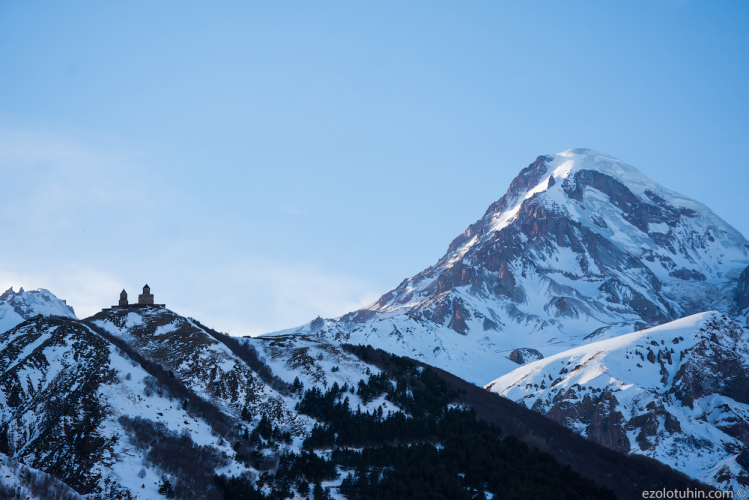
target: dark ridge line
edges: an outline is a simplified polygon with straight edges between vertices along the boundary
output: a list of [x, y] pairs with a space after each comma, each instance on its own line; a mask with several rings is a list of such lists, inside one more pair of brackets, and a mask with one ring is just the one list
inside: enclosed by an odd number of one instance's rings
[[170, 395], [178, 400], [187, 400], [189, 405], [191, 405], [214, 430], [226, 439], [233, 436], [234, 425], [233, 420], [212, 403], [202, 398], [186, 386], [170, 371], [165, 370], [162, 366], [147, 359], [130, 346], [127, 342], [111, 334], [88, 320], [77, 320], [95, 333], [101, 336], [126, 354], [129, 358], [138, 363], [147, 373], [155, 378], [160, 383], [165, 386]]
[[[468, 382], [446, 371], [405, 356], [401, 357], [418, 366], [431, 369], [457, 391], [459, 402], [474, 409], [478, 417], [499, 426], [504, 434], [514, 435], [532, 447], [551, 454], [563, 465], [569, 465], [573, 470], [590, 479], [613, 490], [619, 500], [642, 499], [642, 491], [675, 490], [699, 490], [707, 492], [717, 490], [654, 459], [640, 455], [627, 455], [610, 449], [587, 439], [558, 423], [517, 403]], [[355, 355], [365, 362], [384, 370], [389, 370], [392, 355], [368, 346], [355, 346], [351, 344], [342, 344], [342, 349]]]
[[274, 374], [268, 365], [261, 361], [254, 346], [248, 343], [241, 342], [235, 338], [217, 331], [204, 325], [193, 318], [188, 319], [192, 321], [212, 337], [226, 346], [235, 355], [248, 365], [258, 377], [275, 390], [285, 396], [291, 395], [291, 386]]

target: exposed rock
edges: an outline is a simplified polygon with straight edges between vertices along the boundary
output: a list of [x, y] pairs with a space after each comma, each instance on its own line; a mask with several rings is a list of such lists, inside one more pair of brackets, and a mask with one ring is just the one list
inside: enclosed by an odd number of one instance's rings
[[568, 197], [577, 201], [583, 202], [583, 193], [586, 187], [591, 187], [607, 195], [612, 204], [626, 214], [631, 214], [634, 208], [640, 204], [640, 199], [636, 196], [623, 184], [618, 180], [601, 172], [593, 170], [579, 170], [570, 181], [568, 178], [563, 184], [563, 189]]
[[481, 233], [485, 226], [483, 222], [487, 214], [504, 211], [507, 208], [520, 196], [529, 189], [536, 185], [545, 175], [549, 171], [548, 163], [554, 159], [550, 156], [540, 156], [531, 164], [522, 170], [511, 183], [506, 193], [501, 199], [489, 206], [483, 219], [472, 225], [462, 234], [453, 240], [449, 246], [447, 252], [452, 252], [472, 236]]
[[743, 452], [736, 457], [736, 461], [740, 466], [746, 470], [749, 470], [749, 450], [744, 450]]
[[737, 287], [736, 294], [735, 298], [737, 306], [739, 312], [742, 312], [748, 308], [749, 308], [749, 267], [747, 267], [741, 274], [737, 283]]
[[485, 317], [483, 320], [483, 328], [485, 331], [488, 330], [499, 330], [499, 325], [494, 321], [490, 319]]
[[534, 361], [538, 360], [543, 359], [543, 355], [538, 350], [530, 348], [519, 348], [514, 350], [509, 354], [508, 359], [516, 363], [522, 365]]
[[311, 324], [312, 328], [316, 330], [317, 330], [321, 329], [324, 325], [324, 319], [318, 316]]
[[454, 308], [453, 316], [448, 326], [452, 329], [461, 334], [466, 335], [468, 328], [467, 321], [471, 320], [471, 315], [465, 307], [461, 299], [456, 299], [453, 304]]
[[590, 424], [586, 427], [586, 433], [588, 438], [597, 443], [612, 449], [625, 453], [630, 450], [630, 444], [623, 426], [624, 418], [621, 412], [616, 410], [618, 403], [615, 397], [608, 393], [601, 396], [594, 409]]
[[706, 281], [706, 276], [702, 273], [693, 269], [680, 268], [680, 269], [672, 271], [668, 274], [679, 279], [687, 281], [691, 280], [694, 281]]
[[668, 432], [673, 433], [682, 433], [681, 425], [678, 419], [670, 413], [666, 412], [666, 416], [665, 420], [664, 427]]

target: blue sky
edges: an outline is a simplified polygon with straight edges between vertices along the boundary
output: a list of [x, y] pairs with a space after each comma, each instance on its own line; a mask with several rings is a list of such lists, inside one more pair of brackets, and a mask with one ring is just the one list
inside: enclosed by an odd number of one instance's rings
[[123, 286], [134, 296], [146, 281], [161, 303], [232, 334], [258, 334], [344, 313], [372, 300], [436, 261], [451, 241], [500, 197], [516, 173], [538, 156], [577, 147], [597, 148], [635, 165], [659, 183], [703, 202], [748, 236], [746, 191], [749, 186], [749, 3], [679, 1], [617, 2], [0, 2], [0, 224], [4, 236], [0, 254], [0, 286], [47, 287], [85, 316], [114, 303]]

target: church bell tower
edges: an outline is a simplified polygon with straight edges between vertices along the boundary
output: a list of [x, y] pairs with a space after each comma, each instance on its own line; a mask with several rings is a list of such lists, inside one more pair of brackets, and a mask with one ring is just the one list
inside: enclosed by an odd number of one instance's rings
[[150, 287], [146, 284], [143, 288], [143, 294], [139, 295], [138, 302], [139, 305], [154, 305], [154, 295], [150, 293]]

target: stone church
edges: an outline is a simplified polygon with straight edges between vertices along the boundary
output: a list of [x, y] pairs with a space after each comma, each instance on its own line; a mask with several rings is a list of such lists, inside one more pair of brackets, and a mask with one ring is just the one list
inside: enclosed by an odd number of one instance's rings
[[146, 284], [143, 288], [143, 293], [138, 296], [138, 304], [129, 304], [127, 293], [124, 289], [121, 291], [118, 306], [114, 306], [113, 308], [124, 308], [151, 307], [165, 307], [165, 304], [154, 304], [154, 295], [150, 292], [150, 287]]

